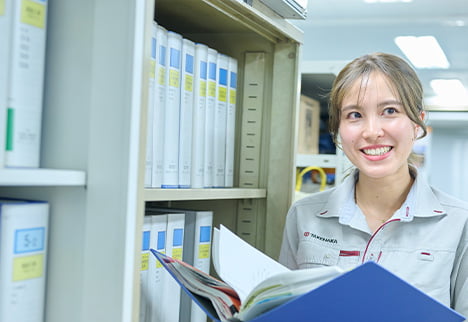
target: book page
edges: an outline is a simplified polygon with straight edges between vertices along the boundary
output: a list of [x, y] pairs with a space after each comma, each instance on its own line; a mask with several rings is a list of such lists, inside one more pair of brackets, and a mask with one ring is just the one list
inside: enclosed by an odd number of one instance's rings
[[213, 255], [213, 262], [216, 263], [215, 268], [221, 279], [235, 289], [239, 296], [242, 302], [254, 287], [267, 278], [280, 273], [290, 271], [285, 267], [244, 241], [225, 227], [221, 225], [218, 233], [215, 233], [213, 242], [214, 246]]

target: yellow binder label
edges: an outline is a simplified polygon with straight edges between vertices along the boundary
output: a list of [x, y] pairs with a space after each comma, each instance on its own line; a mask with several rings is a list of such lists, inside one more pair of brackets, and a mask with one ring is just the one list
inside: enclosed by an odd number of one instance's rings
[[200, 80], [200, 91], [199, 95], [202, 97], [206, 97], [206, 93], [207, 87], [206, 81], [202, 80]]
[[236, 90], [232, 89], [231, 88], [229, 95], [229, 103], [232, 104], [236, 104]]
[[216, 83], [211, 81], [209, 81], [208, 84], [208, 96], [211, 97], [215, 97], [216, 95]]
[[5, 14], [5, 0], [0, 0], [0, 16]]
[[181, 248], [174, 248], [172, 254], [172, 258], [179, 260], [182, 260], [183, 249]]
[[156, 71], [155, 73], [156, 69], [155, 71], [156, 62], [153, 60], [151, 60], [150, 63], [150, 71], [149, 75], [151, 79], [155, 79]]
[[46, 6], [29, 0], [23, 0], [21, 8], [21, 23], [27, 24], [43, 29], [45, 28], [46, 14]]
[[188, 92], [192, 92], [193, 90], [193, 76], [188, 74], [186, 74], [185, 77], [185, 86], [184, 90]]
[[203, 245], [199, 245], [199, 249], [198, 256], [199, 259], [206, 259], [210, 257], [210, 245], [208, 244], [201, 244]]
[[169, 86], [179, 88], [180, 86], [180, 74], [178, 70], [170, 69], [169, 76]]
[[26, 256], [18, 257], [14, 258], [13, 263], [13, 281], [19, 281], [41, 277], [43, 275], [44, 265], [44, 254], [40, 254], [38, 255]]
[[165, 67], [160, 67], [159, 70], [158, 77], [159, 75], [158, 80], [158, 84], [161, 85], [165, 85], [165, 75], [166, 71]]
[[148, 270], [149, 266], [149, 253], [143, 253], [141, 256], [141, 271], [145, 271]]
[[219, 87], [218, 92], [218, 100], [222, 102], [227, 102], [227, 89], [223, 87]]

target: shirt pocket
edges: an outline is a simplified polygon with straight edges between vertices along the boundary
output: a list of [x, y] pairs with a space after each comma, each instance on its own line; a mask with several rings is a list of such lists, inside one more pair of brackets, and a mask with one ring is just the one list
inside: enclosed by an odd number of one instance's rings
[[321, 245], [317, 245], [311, 242], [307, 241], [300, 241], [297, 254], [297, 262], [300, 269], [320, 267], [323, 266], [329, 266], [338, 265], [340, 250], [325, 246]]

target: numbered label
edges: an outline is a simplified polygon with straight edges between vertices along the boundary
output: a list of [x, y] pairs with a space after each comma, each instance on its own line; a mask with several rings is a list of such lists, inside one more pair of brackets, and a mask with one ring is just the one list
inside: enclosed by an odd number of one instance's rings
[[15, 231], [14, 253], [17, 254], [32, 252], [39, 251], [43, 251], [45, 243], [45, 227], [36, 227], [38, 228], [20, 229]]

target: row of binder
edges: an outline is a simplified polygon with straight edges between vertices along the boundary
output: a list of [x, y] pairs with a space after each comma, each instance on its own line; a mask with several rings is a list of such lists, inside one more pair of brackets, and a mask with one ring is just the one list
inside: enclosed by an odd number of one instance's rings
[[44, 322], [45, 291], [46, 287], [47, 257], [49, 206], [48, 202], [14, 199], [0, 199], [0, 317], [0, 321], [31, 322]]
[[28, 1], [14, 0], [1, 0], [0, 5], [0, 167], [39, 167], [41, 132], [41, 125], [43, 105], [44, 75], [47, 21], [47, 0], [32, 0]]
[[147, 131], [145, 178], [145, 187], [160, 188], [220, 188], [233, 186], [237, 83], [237, 60], [201, 43], [195, 43], [175, 32], [168, 30], [154, 22], [152, 32]]
[[147, 207], [144, 219], [142, 238], [142, 259], [140, 277], [140, 288], [141, 292], [140, 301], [140, 322], [206, 322], [206, 315], [198, 306], [194, 305], [188, 295], [182, 294], [178, 285], [151, 253], [149, 249], [154, 249], [190, 264], [204, 272], [209, 273], [211, 256], [212, 230], [213, 212], [184, 209]]

